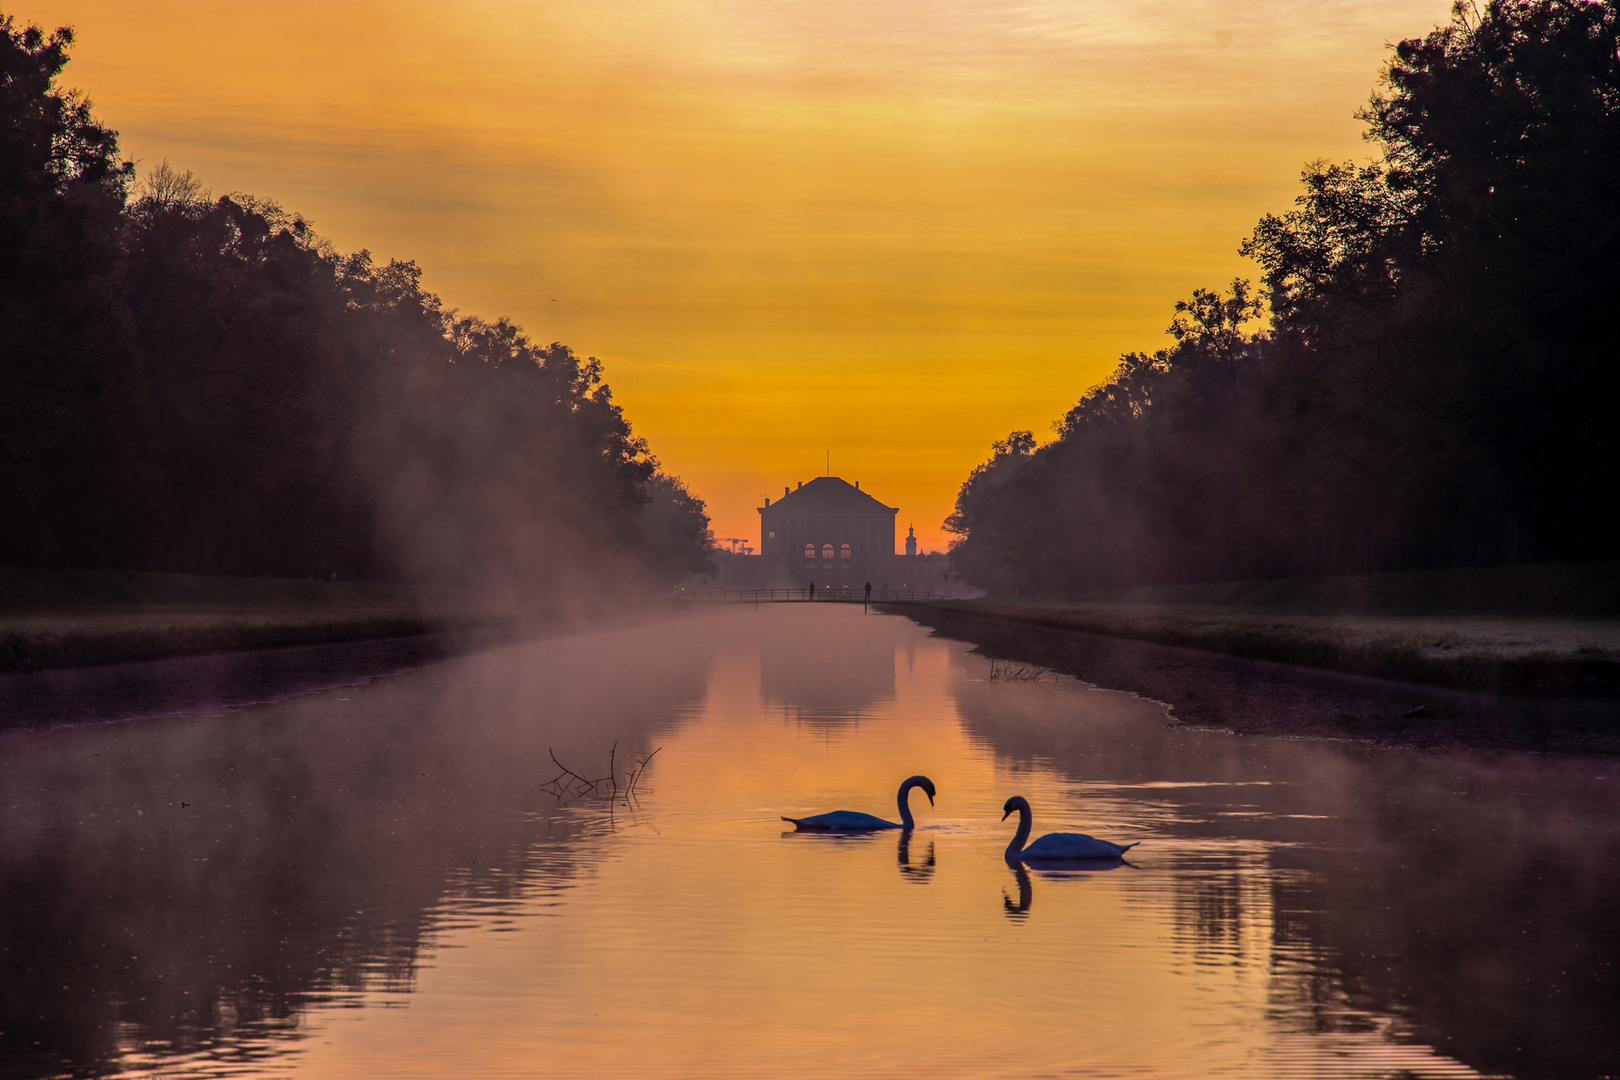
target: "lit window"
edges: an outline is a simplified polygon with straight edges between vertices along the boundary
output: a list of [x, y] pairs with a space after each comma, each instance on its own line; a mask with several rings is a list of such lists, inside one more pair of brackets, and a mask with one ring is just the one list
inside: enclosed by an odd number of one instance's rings
[[822, 557], [825, 559], [832, 559], [834, 555], [834, 550], [832, 544], [824, 544], [822, 550]]
[[768, 538], [772, 539], [776, 539], [776, 532], [772, 531], [768, 533]]
[[804, 554], [806, 559], [814, 559], [816, 555], [815, 545], [812, 543], [807, 543], [805, 546], [805, 550]]
[[844, 543], [840, 549], [840, 557], [846, 560], [851, 557], [851, 545]]

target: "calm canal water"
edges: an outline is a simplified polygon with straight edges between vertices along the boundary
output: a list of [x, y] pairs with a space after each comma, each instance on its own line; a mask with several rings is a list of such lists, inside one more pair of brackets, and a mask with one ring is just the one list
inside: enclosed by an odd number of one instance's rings
[[[504, 648], [360, 686], [228, 714], [0, 735], [0, 1076], [574, 1077], [1595, 1077], [1620, 1074], [1620, 762], [1394, 751], [1323, 742], [1256, 740], [1175, 727], [1155, 703], [1065, 680], [992, 680], [987, 661], [902, 619], [847, 607], [738, 609]], [[1140, 844], [1127, 866], [1101, 873], [1014, 873], [1003, 861], [1002, 801], [1016, 793], [1034, 803], [1036, 833], [1069, 829]], [[937, 807], [916, 794], [917, 831], [846, 839], [792, 834], [778, 816], [844, 808], [892, 815], [898, 781], [920, 771], [938, 784]], [[552, 757], [590, 777], [606, 775], [613, 745], [618, 772], [657, 749], [631, 802], [555, 795]]]

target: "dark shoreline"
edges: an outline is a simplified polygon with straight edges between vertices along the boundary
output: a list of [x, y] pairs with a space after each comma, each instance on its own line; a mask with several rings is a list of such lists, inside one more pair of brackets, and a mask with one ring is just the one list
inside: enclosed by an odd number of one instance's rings
[[0, 620], [0, 671], [39, 672], [109, 666], [219, 654], [352, 644], [373, 641], [432, 638], [489, 637], [510, 629], [510, 624], [464, 617], [430, 617], [417, 614], [334, 612], [308, 608], [231, 611], [150, 610], [51, 614], [40, 619], [42, 629], [27, 625], [27, 615]]
[[465, 596], [389, 583], [269, 578], [238, 578], [94, 569], [56, 571], [0, 566], [0, 672], [72, 669], [211, 654], [450, 635], [484, 635], [516, 629], [531, 620], [491, 612]]
[[943, 636], [971, 643], [985, 658], [1040, 666], [1104, 688], [1134, 693], [1169, 705], [1174, 723], [1228, 730], [1235, 734], [1349, 740], [1385, 746], [1430, 749], [1477, 749], [1620, 755], [1620, 703], [1610, 699], [1514, 696], [1447, 689], [1015, 621], [928, 605], [888, 607]]
[[0, 733], [221, 712], [370, 681], [448, 659], [496, 642], [474, 643], [464, 636], [441, 633], [171, 656], [155, 659], [0, 674]]
[[417, 633], [318, 641], [312, 644], [227, 648], [204, 652], [191, 651], [149, 658], [20, 671], [0, 671], [0, 736], [21, 731], [217, 713], [363, 683], [503, 646], [679, 615], [679, 610], [665, 606], [599, 613], [594, 616], [523, 622], [487, 622], [476, 626]]

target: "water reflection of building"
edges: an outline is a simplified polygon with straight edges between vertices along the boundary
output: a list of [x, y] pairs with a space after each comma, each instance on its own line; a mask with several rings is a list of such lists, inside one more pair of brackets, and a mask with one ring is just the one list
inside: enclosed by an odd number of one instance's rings
[[758, 508], [762, 521], [757, 555], [720, 551], [711, 553], [717, 568], [716, 578], [696, 585], [725, 589], [772, 588], [803, 588], [813, 581], [819, 589], [861, 589], [869, 581], [877, 591], [949, 591], [954, 583], [947, 582], [948, 556], [942, 553], [920, 553], [913, 528], [908, 530], [904, 555], [896, 554], [896, 517], [899, 511], [840, 478], [825, 476], [785, 489], [783, 496]]
[[799, 722], [834, 727], [856, 722], [877, 704], [894, 699], [896, 688], [894, 644], [877, 625], [882, 620], [863, 620], [856, 626], [841, 626], [837, 633], [818, 633], [801, 623], [792, 624], [789, 633], [781, 629], [759, 635], [761, 696], [771, 710]]

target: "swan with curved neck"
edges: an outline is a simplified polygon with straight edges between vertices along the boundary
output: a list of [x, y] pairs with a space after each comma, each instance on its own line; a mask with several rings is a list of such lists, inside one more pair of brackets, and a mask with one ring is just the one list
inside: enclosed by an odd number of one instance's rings
[[1009, 862], [1032, 860], [1095, 860], [1118, 859], [1139, 842], [1121, 845], [1079, 833], [1052, 833], [1043, 835], [1032, 844], [1026, 845], [1032, 826], [1032, 812], [1029, 802], [1023, 796], [1015, 796], [1008, 799], [1004, 805], [1003, 821], [1015, 811], [1020, 815], [1016, 833], [1006, 849], [1005, 856]]
[[896, 799], [901, 822], [896, 823], [866, 813], [847, 811], [834, 811], [800, 819], [783, 816], [783, 820], [791, 822], [801, 831], [835, 831], [846, 832], [894, 829], [913, 829], [915, 824], [908, 801], [911, 790], [918, 787], [923, 788], [932, 806], [936, 790], [933, 782], [925, 775], [913, 775], [901, 783]]

